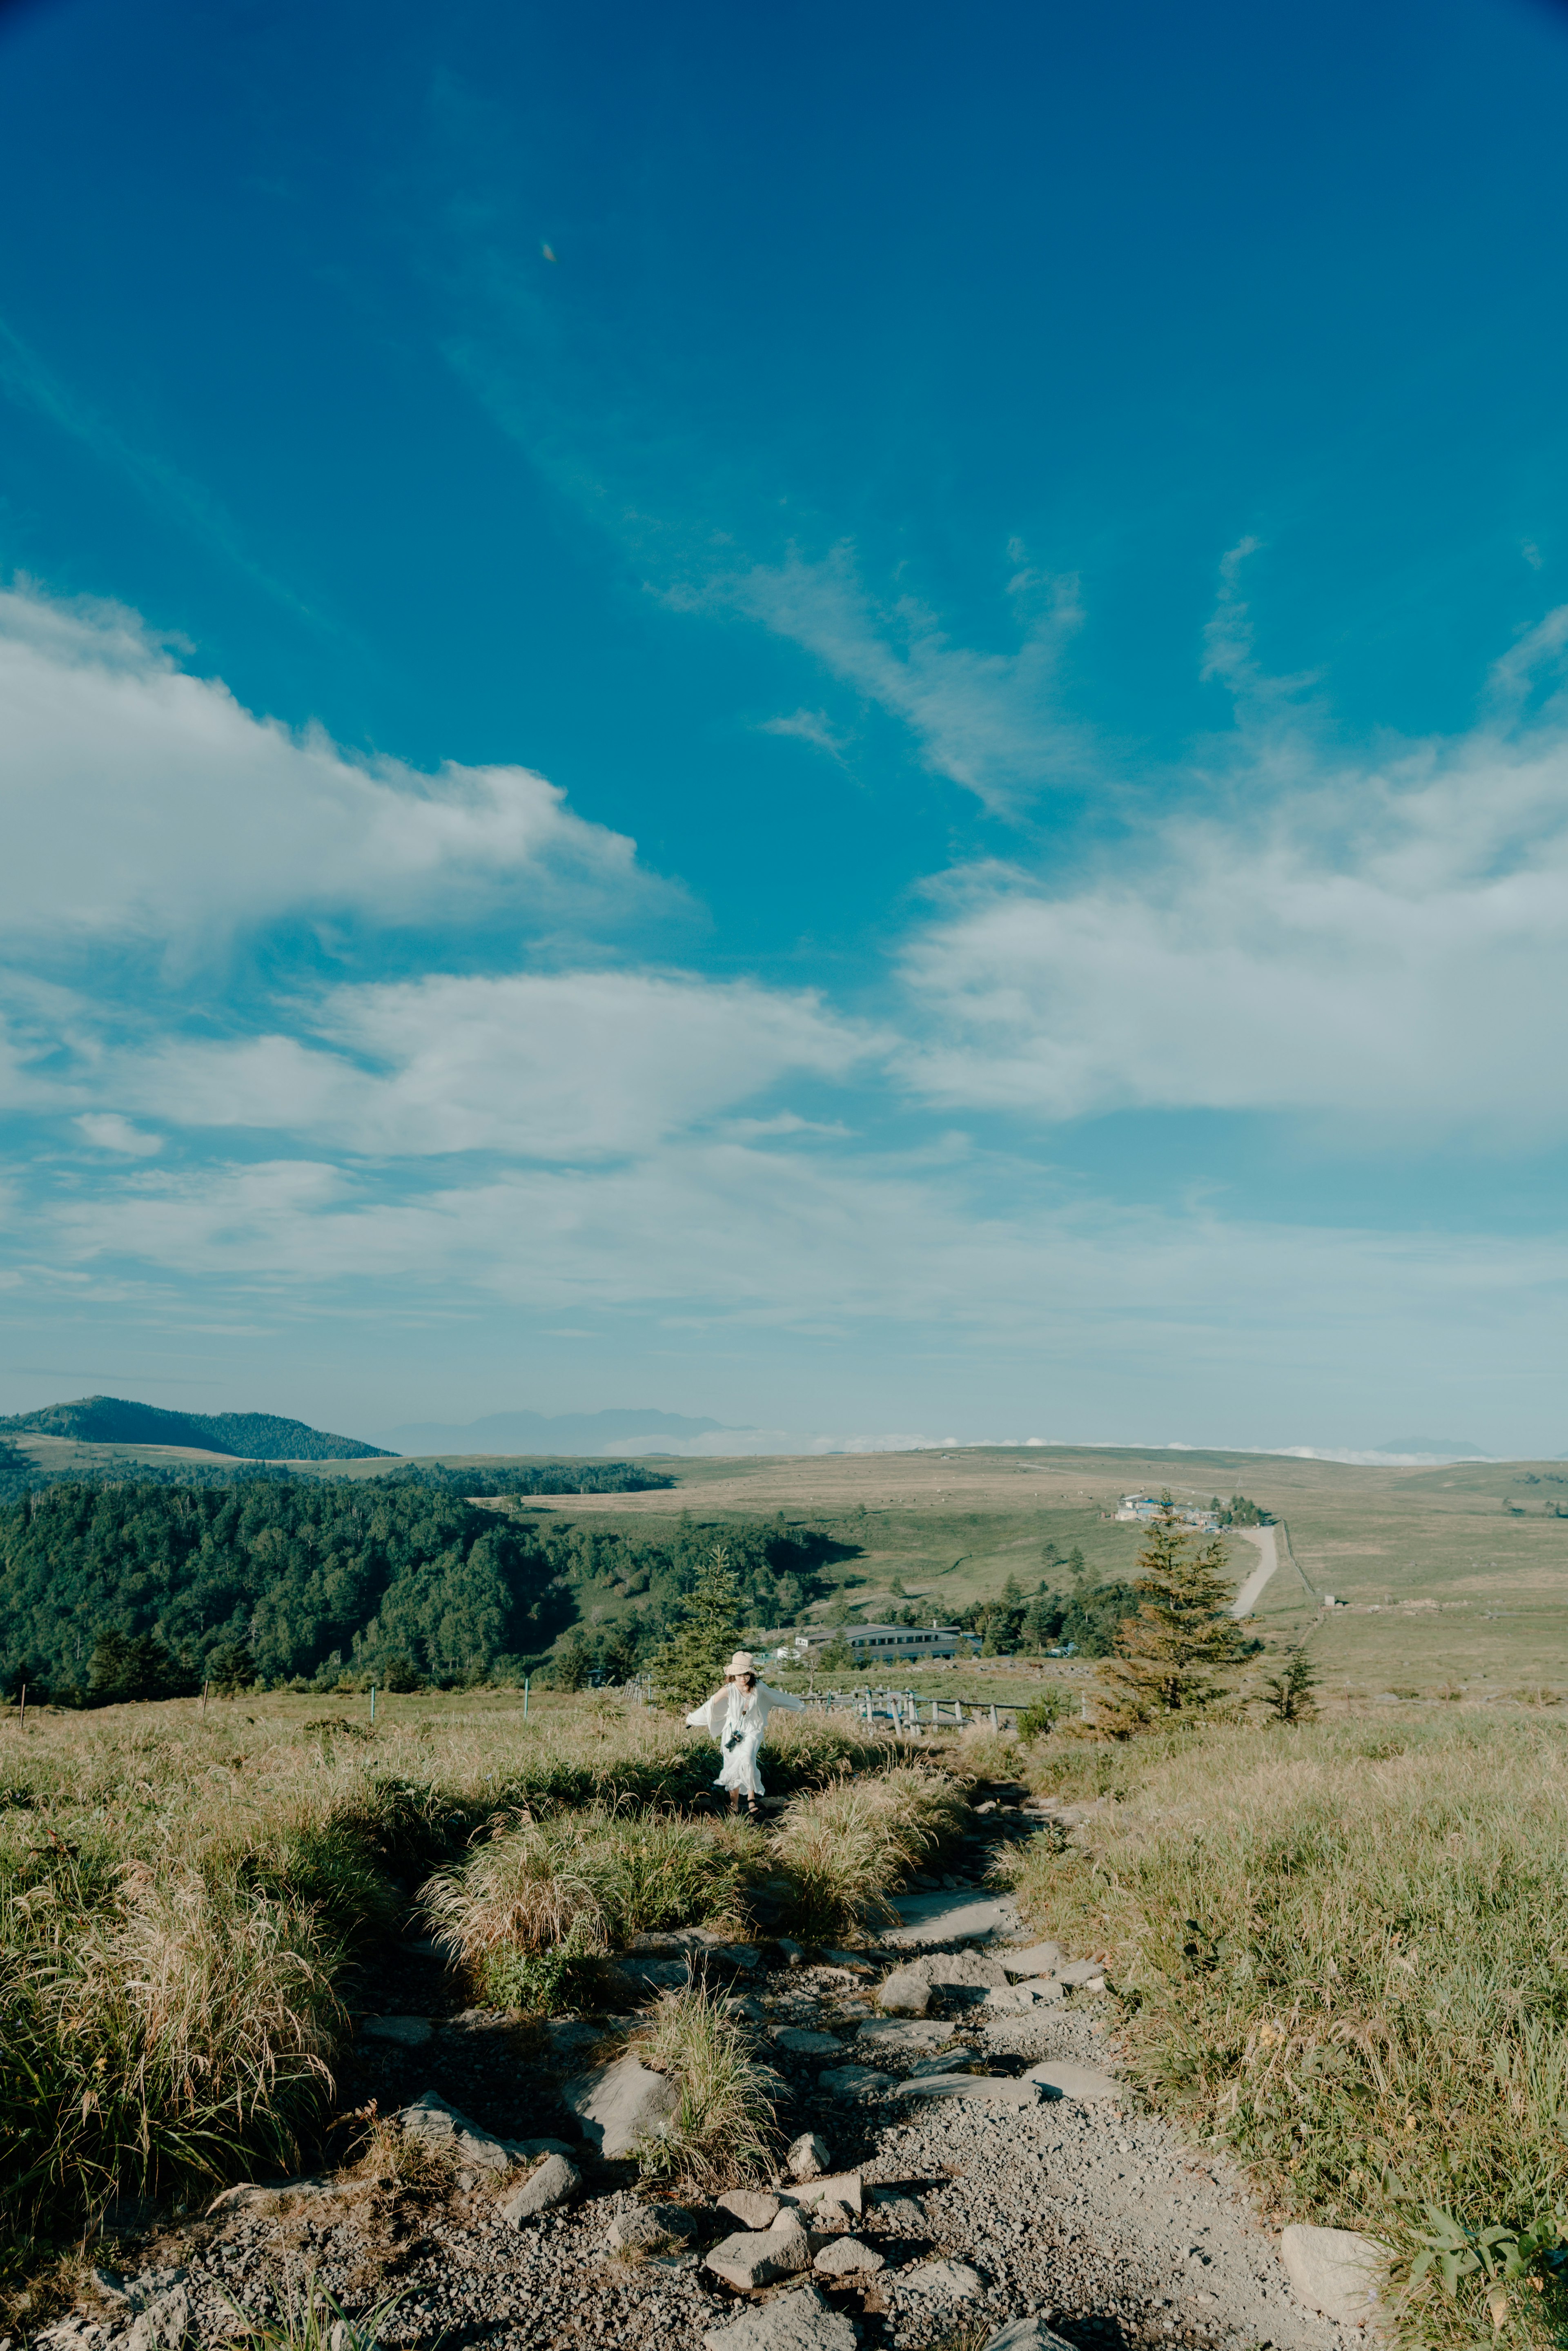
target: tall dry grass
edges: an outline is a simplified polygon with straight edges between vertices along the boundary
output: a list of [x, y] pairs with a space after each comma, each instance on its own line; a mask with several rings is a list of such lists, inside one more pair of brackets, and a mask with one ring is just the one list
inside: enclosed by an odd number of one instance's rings
[[329, 2060], [342, 2019], [331, 1989], [330, 1958], [308, 1913], [236, 1888], [225, 1897], [193, 1870], [159, 1877], [134, 1866], [113, 1898], [93, 1898], [67, 1861], [61, 1869], [0, 1900], [0, 2199], [20, 2213], [93, 2211], [120, 2191], [146, 2192], [242, 2176], [258, 2166], [284, 2168], [297, 2157], [300, 2133], [322, 2113], [333, 2089]]
[[930, 1859], [958, 1833], [966, 1807], [961, 1787], [946, 1774], [916, 1766], [898, 1765], [878, 1775], [841, 1780], [790, 1803], [768, 1842], [771, 1857], [795, 1888], [796, 1923], [812, 1936], [842, 1935], [893, 1917], [889, 1893], [911, 1871]]
[[779, 2078], [759, 2062], [748, 2032], [727, 2014], [720, 1996], [695, 1983], [683, 1991], [663, 1994], [655, 2009], [651, 2033], [636, 2044], [637, 2054], [672, 2077], [679, 2092], [676, 2109], [663, 2131], [638, 2149], [639, 2168], [646, 2180], [675, 2183], [692, 2191], [709, 2194], [768, 2175], [777, 2148], [773, 2103]]
[[[1102, 1955], [1129, 2010], [1124, 2033], [1131, 2061], [1153, 2100], [1244, 2156], [1289, 2212], [1333, 2224], [1369, 2229], [1413, 2251], [1430, 2205], [1477, 2229], [1548, 2224], [1568, 2198], [1568, 1736], [1547, 1722], [1497, 1722], [1467, 1715], [1388, 1730], [1364, 1726], [1216, 1729], [1121, 1750], [1104, 1792], [1112, 1795], [1063, 1852], [1033, 1851], [1017, 1882], [1030, 1918], [1074, 1949]], [[1552, 2297], [1514, 2294], [1511, 2325], [1538, 2324]]]

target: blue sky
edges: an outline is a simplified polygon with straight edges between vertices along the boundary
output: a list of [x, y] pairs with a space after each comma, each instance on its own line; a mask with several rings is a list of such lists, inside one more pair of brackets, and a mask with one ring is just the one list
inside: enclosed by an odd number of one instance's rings
[[992, 1437], [1364, 1447], [1422, 1428], [1532, 1454], [1565, 1447], [1563, 995], [1568, 970], [1568, 16], [1525, 0], [1366, 9], [878, 7], [204, 6], [36, 0], [0, 16], [0, 1095], [6, 1121], [0, 1409], [99, 1388], [190, 1408], [269, 1407], [368, 1435], [406, 1421], [643, 1403], [800, 1437]]

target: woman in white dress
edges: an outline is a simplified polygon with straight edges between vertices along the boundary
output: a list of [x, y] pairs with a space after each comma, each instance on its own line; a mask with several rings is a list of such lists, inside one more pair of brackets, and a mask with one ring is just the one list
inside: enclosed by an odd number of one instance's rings
[[706, 1729], [720, 1744], [722, 1761], [716, 1785], [729, 1792], [731, 1813], [737, 1812], [741, 1795], [745, 1794], [750, 1817], [759, 1819], [758, 1800], [765, 1792], [757, 1763], [769, 1713], [777, 1709], [803, 1711], [804, 1700], [760, 1683], [752, 1654], [739, 1651], [732, 1656], [720, 1689], [686, 1717], [686, 1727]]

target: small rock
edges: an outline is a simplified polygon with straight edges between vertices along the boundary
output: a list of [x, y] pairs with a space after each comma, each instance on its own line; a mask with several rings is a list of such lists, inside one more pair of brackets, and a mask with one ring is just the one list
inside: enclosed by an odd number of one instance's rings
[[1021, 1995], [1027, 1995], [1034, 2006], [1062, 2002], [1064, 1996], [1064, 1986], [1054, 1978], [1030, 1979], [1014, 1988]]
[[1363, 2324], [1375, 2314], [1385, 2292], [1388, 2271], [1395, 2257], [1389, 2249], [1360, 2232], [1298, 2224], [1286, 2228], [1281, 2239], [1281, 2257], [1298, 2299], [1341, 2324]]
[[827, 2142], [819, 2134], [809, 2132], [803, 2134], [792, 2143], [786, 2155], [786, 2168], [796, 2180], [808, 2180], [824, 2172], [831, 2159], [831, 2153]]
[[793, 2054], [811, 2055], [839, 2053], [842, 2045], [834, 2034], [798, 2028], [781, 2028], [775, 2032], [774, 2039], [779, 2048]]
[[847, 2203], [837, 2198], [824, 2198], [812, 2210], [810, 2217], [819, 2231], [835, 2233], [852, 2228], [859, 2215]]
[[875, 1996], [880, 2006], [892, 2014], [923, 2018], [926, 2015], [931, 1997], [931, 1985], [924, 1973], [912, 1967], [891, 1972], [877, 1988]]
[[1040, 2101], [1040, 2091], [1032, 2078], [983, 2075], [963, 2073], [937, 2073], [923, 2075], [915, 2072], [898, 2085], [904, 2094], [925, 2096], [954, 2096], [961, 2099], [1022, 2107], [1034, 2107]]
[[884, 2256], [850, 2234], [840, 2238], [816, 2253], [812, 2263], [813, 2271], [818, 2274], [843, 2281], [870, 2276], [885, 2266]]
[[769, 2229], [779, 2213], [780, 2204], [777, 2196], [760, 2191], [737, 2188], [720, 2195], [716, 2200], [718, 2208], [731, 2216], [748, 2231], [764, 2231]]
[[1020, 1950], [999, 1949], [997, 1956], [1009, 1976], [1029, 1978], [1053, 1975], [1062, 1960], [1060, 1946], [1047, 1940]]
[[800, 2182], [793, 2188], [780, 2190], [781, 2202], [808, 2211], [826, 2201], [837, 2201], [846, 2205], [854, 2216], [862, 2215], [864, 2201], [862, 2172], [857, 2171], [819, 2176]]
[[928, 2219], [923, 2206], [914, 2198], [894, 2191], [873, 2191], [875, 2215], [880, 2224], [902, 2231], [923, 2234], [928, 2231]]
[[896, 2077], [863, 2067], [846, 2066], [825, 2071], [818, 2076], [818, 2087], [821, 2094], [830, 2097], [854, 2098], [894, 2085]]
[[91, 2282], [100, 2294], [112, 2303], [128, 2303], [131, 2298], [123, 2277], [119, 2273], [105, 2267], [93, 2267], [89, 2273]]
[[788, 1938], [779, 1937], [779, 1947], [789, 1967], [799, 1967], [805, 1964], [807, 1955], [804, 1946]]
[[482, 2169], [501, 2171], [526, 2158], [519, 2142], [504, 2141], [474, 2123], [434, 2091], [428, 2091], [397, 2116], [404, 2135], [430, 2145], [450, 2147], [463, 2161]]
[[1118, 2098], [1124, 2095], [1123, 2085], [1106, 2074], [1067, 2060], [1050, 2060], [1029, 2068], [1023, 2079], [1040, 2085], [1047, 2099], [1070, 2099], [1082, 2102]]
[[1071, 2351], [1071, 2347], [1038, 2316], [1026, 2316], [1014, 2320], [988, 2338], [981, 2351]]
[[703, 2265], [730, 2285], [743, 2291], [754, 2291], [803, 2270], [810, 2259], [806, 2231], [798, 2226], [794, 2231], [737, 2231], [719, 2241], [706, 2255]]
[[983, 2282], [977, 2272], [965, 2262], [950, 2260], [938, 2260], [925, 2263], [906, 2273], [900, 2273], [898, 2283], [903, 2288], [940, 2300], [966, 2299], [983, 2291]]
[[826, 1959], [838, 1968], [846, 1969], [858, 1975], [869, 1974], [873, 1970], [864, 1954], [839, 1949], [827, 1949], [824, 1954]]
[[669, 2204], [634, 2205], [621, 2213], [612, 2224], [607, 2241], [612, 2249], [653, 2253], [673, 2245], [683, 2245], [702, 2232], [700, 2218], [684, 2207]]
[[1033, 2009], [1032, 1994], [1026, 1989], [1004, 1986], [988, 1989], [979, 2003], [980, 2011], [987, 2015], [1014, 2015]]
[[575, 2166], [561, 2155], [551, 2155], [498, 2207], [502, 2219], [514, 2225], [564, 2204], [576, 2193], [582, 2184], [581, 2175]]
[[413, 2016], [389, 2015], [361, 2019], [357, 2029], [360, 2039], [387, 2042], [408, 2047], [422, 2047], [433, 2038], [434, 2028], [430, 2019]]
[[1104, 1963], [1088, 1959], [1081, 1959], [1063, 1963], [1056, 1970], [1058, 1980], [1065, 1985], [1078, 1987], [1086, 1987], [1098, 1979], [1103, 1982], [1104, 1976]]
[[145, 2311], [133, 2321], [127, 2336], [127, 2351], [177, 2351], [191, 2329], [190, 2304], [183, 2287], [176, 2286], [152, 2298]]
[[842, 2314], [828, 2309], [814, 2288], [809, 2285], [745, 2312], [730, 2325], [706, 2330], [702, 2338], [706, 2351], [857, 2351], [854, 2325]]
[[668, 2077], [646, 2068], [630, 2053], [612, 2064], [565, 2084], [560, 2094], [565, 2104], [577, 2116], [583, 2135], [604, 2158], [613, 2160], [631, 2153], [639, 2141], [659, 2137], [679, 2101], [675, 2086]]
[[726, 1999], [724, 2005], [726, 2014], [734, 2019], [760, 2024], [768, 2022], [768, 2012], [762, 2002], [754, 1995], [737, 1994]]

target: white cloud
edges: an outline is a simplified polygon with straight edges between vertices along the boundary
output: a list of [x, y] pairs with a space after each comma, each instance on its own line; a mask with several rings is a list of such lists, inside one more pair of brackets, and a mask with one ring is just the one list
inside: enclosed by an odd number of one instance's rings
[[848, 741], [834, 731], [825, 712], [802, 709], [786, 716], [778, 716], [760, 723], [758, 731], [778, 737], [801, 740], [824, 752], [841, 765]]
[[[1019, 570], [1008, 584], [1020, 641], [1012, 653], [980, 653], [955, 643], [928, 608], [907, 594], [881, 608], [864, 589], [847, 545], [822, 561], [811, 562], [793, 552], [779, 565], [762, 565], [695, 592], [674, 590], [666, 600], [680, 609], [737, 609], [814, 653], [831, 672], [911, 729], [927, 768], [970, 790], [991, 810], [1013, 813], [1043, 788], [1082, 778], [1091, 762], [1087, 732], [1062, 715], [1057, 676], [1062, 653], [1081, 622], [1075, 580]], [[795, 721], [783, 721], [774, 730], [808, 731]]]
[[[1509, 1137], [1558, 1132], [1568, 1118], [1560, 1009], [1568, 989], [1568, 726], [1550, 702], [1528, 725], [1514, 719], [1563, 633], [1555, 615], [1494, 673], [1495, 715], [1457, 742], [1394, 748], [1384, 761], [1327, 772], [1321, 758], [1300, 789], [1253, 801], [1241, 777], [1224, 814], [1171, 817], [1079, 886], [1052, 890], [1013, 868], [978, 868], [949, 880], [946, 912], [908, 946], [904, 968], [925, 1033], [905, 1061], [910, 1081], [931, 1101], [1065, 1119], [1134, 1106], [1331, 1113], [1368, 1134], [1395, 1122], [1430, 1132], [1468, 1127]], [[1260, 746], [1260, 759], [1308, 768], [1310, 747], [1277, 737]]]
[[362, 913], [382, 925], [421, 923], [520, 904], [577, 887], [624, 895], [636, 885], [632, 842], [572, 815], [560, 790], [525, 768], [445, 766], [433, 778], [391, 759], [358, 760], [315, 730], [299, 733], [246, 712], [222, 684], [192, 676], [123, 610], [98, 605], [66, 605], [22, 586], [0, 593], [0, 799], [7, 847], [0, 870], [0, 919], [11, 945], [102, 940], [217, 941], [235, 929], [297, 917]]
[[825, 1009], [813, 995], [646, 972], [602, 971], [486, 977], [434, 975], [417, 981], [339, 989], [298, 1015], [308, 1039], [277, 1034], [229, 1046], [172, 1041], [145, 1059], [121, 1058], [110, 1076], [120, 1102], [184, 1126], [267, 1129], [372, 1155], [415, 1155], [482, 1150], [541, 1159], [591, 1157], [641, 1149], [767, 1092], [787, 1076], [841, 1080], [873, 1048], [874, 1037]]
[[136, 1128], [122, 1116], [113, 1113], [85, 1113], [78, 1116], [75, 1123], [87, 1141], [96, 1148], [121, 1155], [138, 1157], [156, 1155], [162, 1148], [162, 1137]]

